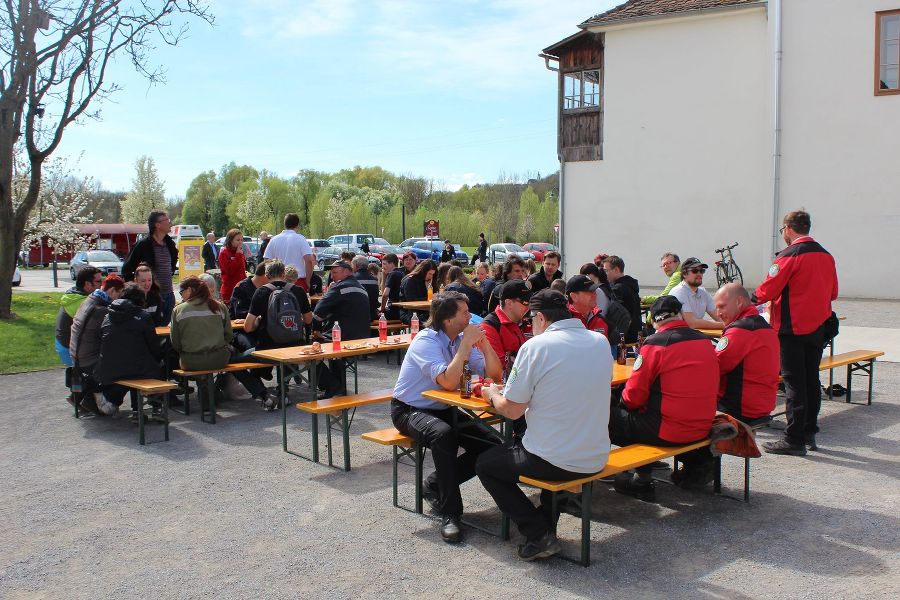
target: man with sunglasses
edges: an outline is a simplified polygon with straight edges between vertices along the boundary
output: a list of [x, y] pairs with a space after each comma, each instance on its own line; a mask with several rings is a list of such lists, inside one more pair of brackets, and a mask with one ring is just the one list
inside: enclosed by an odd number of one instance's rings
[[532, 296], [532, 292], [527, 283], [521, 280], [512, 280], [500, 287], [500, 305], [485, 317], [480, 326], [484, 331], [488, 341], [503, 364], [504, 371], [508, 371], [520, 348], [526, 341], [521, 326], [522, 321], [529, 311], [529, 300]]
[[[682, 282], [672, 289], [670, 295], [675, 296], [681, 303], [683, 307], [682, 312], [683, 317], [688, 326], [695, 329], [723, 329], [725, 324], [717, 319], [714, 298], [702, 286], [703, 278], [708, 266], [695, 257], [689, 257], [681, 264], [681, 272]], [[706, 314], [710, 316], [711, 320], [705, 318]]]

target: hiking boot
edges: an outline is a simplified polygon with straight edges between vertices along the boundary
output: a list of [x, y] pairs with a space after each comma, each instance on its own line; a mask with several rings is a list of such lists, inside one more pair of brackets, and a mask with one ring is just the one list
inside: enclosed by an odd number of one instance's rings
[[437, 486], [432, 486], [425, 484], [422, 493], [423, 498], [429, 505], [434, 512], [440, 512], [440, 495]]
[[517, 554], [520, 559], [524, 561], [531, 561], [549, 557], [560, 552], [561, 548], [558, 542], [556, 535], [549, 531], [540, 538], [536, 540], [527, 540], [525, 544], [518, 546]]
[[441, 535], [444, 541], [448, 543], [458, 543], [461, 541], [460, 516], [456, 515], [443, 515], [441, 523]]
[[673, 483], [677, 486], [684, 489], [690, 489], [701, 488], [713, 482], [715, 478], [715, 470], [714, 463], [707, 462], [705, 463], [690, 466], [684, 465], [677, 471], [673, 471], [670, 477]]
[[782, 439], [777, 441], [764, 443], [763, 448], [767, 453], [784, 455], [803, 456], [806, 454], [806, 446], [792, 444], [785, 439]]
[[280, 407], [279, 397], [274, 395], [270, 396], [267, 394], [263, 401], [262, 405], [265, 411], [272, 411]]
[[119, 410], [119, 406], [111, 403], [101, 394], [97, 394], [95, 398], [98, 410], [103, 414], [109, 416], [115, 416]]
[[625, 473], [616, 476], [614, 483], [614, 488], [616, 492], [632, 496], [640, 500], [647, 502], [655, 502], [655, 488], [653, 480], [645, 481], [639, 481], [636, 474]]
[[79, 404], [80, 409], [91, 414], [96, 414], [100, 412], [97, 403], [97, 398], [101, 395], [98, 393], [85, 393]]
[[818, 447], [816, 443], [815, 434], [806, 434], [804, 437], [804, 444], [808, 450], [813, 451], [817, 451]]

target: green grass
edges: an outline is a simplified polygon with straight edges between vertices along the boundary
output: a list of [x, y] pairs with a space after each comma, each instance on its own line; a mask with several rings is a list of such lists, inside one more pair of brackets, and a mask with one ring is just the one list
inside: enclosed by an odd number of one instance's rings
[[13, 320], [0, 320], [0, 338], [3, 342], [0, 346], [0, 374], [39, 370], [61, 367], [61, 362], [55, 350], [55, 323], [62, 293], [15, 293], [12, 297], [12, 310], [18, 317]]

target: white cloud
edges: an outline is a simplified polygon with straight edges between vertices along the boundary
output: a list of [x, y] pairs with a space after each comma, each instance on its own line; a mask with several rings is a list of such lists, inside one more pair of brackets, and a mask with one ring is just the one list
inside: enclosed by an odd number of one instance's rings
[[248, 37], [270, 39], [293, 39], [328, 36], [350, 31], [355, 24], [353, 20], [356, 2], [352, 0], [305, 0], [301, 2], [288, 0], [247, 0], [237, 11], [243, 22], [242, 33]]
[[486, 179], [482, 176], [476, 173], [468, 172], [470, 173], [454, 174], [450, 174], [447, 178], [440, 181], [439, 187], [444, 190], [452, 192], [458, 191], [463, 185], [473, 186], [473, 185], [486, 182]]

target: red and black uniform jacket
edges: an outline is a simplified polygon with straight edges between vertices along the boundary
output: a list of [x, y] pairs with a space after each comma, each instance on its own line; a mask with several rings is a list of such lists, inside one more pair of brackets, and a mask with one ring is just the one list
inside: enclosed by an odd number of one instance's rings
[[518, 323], [511, 321], [501, 309], [499, 306], [485, 317], [480, 325], [485, 333], [488, 340], [503, 365], [507, 362], [511, 365], [519, 349], [526, 341], [522, 330]]
[[604, 335], [610, 342], [611, 345], [618, 342], [613, 340], [609, 340], [609, 335], [610, 330], [608, 324], [602, 316], [599, 307], [594, 307], [589, 315], [586, 317], [579, 312], [572, 304], [568, 304], [568, 308], [573, 317], [581, 320], [581, 321], [588, 330], [596, 331]]
[[838, 297], [838, 283], [834, 259], [820, 244], [807, 235], [796, 240], [779, 253], [766, 278], [753, 295], [754, 304], [772, 301], [770, 313], [771, 325], [779, 335], [805, 335], [816, 331], [832, 313], [831, 302]]
[[775, 406], [780, 364], [780, 345], [777, 334], [754, 307], [750, 306], [738, 315], [737, 319], [726, 327], [716, 347], [719, 365], [720, 379], [718, 396], [720, 409], [733, 416], [754, 419], [769, 415]]
[[628, 409], [640, 411], [652, 422], [658, 422], [658, 437], [670, 443], [688, 443], [707, 438], [715, 414], [719, 379], [718, 364], [713, 346], [703, 334], [688, 327], [684, 320], [676, 320], [665, 324], [653, 335], [646, 339], [621, 398]]

